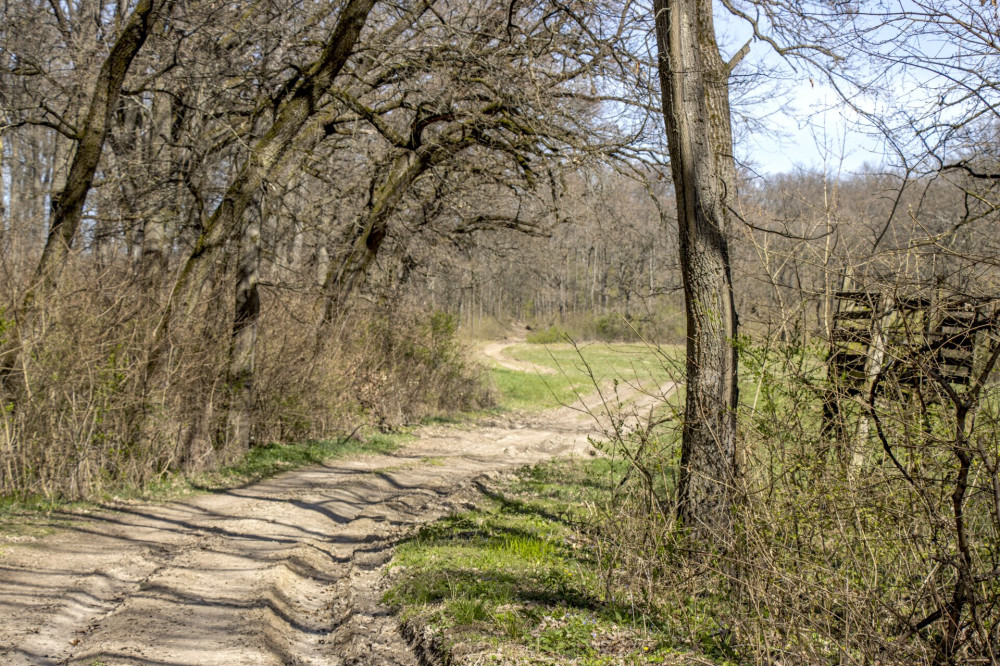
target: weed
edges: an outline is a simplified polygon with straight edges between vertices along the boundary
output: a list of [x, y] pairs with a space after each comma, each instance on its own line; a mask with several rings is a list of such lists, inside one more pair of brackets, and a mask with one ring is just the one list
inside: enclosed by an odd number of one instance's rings
[[517, 640], [522, 638], [524, 634], [524, 621], [520, 614], [514, 611], [504, 611], [495, 613], [490, 617], [494, 625], [499, 628], [505, 637], [512, 640]]
[[457, 598], [448, 603], [448, 613], [457, 626], [473, 625], [477, 623], [486, 621], [490, 618], [490, 614], [483, 599], [476, 600], [464, 598]]

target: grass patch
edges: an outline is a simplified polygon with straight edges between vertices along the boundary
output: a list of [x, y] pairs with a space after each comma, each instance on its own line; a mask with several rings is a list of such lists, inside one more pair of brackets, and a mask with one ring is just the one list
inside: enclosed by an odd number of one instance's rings
[[489, 657], [488, 663], [525, 664], [678, 664], [688, 654], [666, 614], [644, 609], [625, 589], [609, 589], [592, 535], [587, 532], [588, 506], [607, 499], [624, 471], [623, 465], [604, 458], [589, 460], [562, 460], [523, 469], [515, 480], [499, 490], [490, 490], [488, 499], [478, 510], [452, 515], [422, 528], [415, 537], [397, 548], [390, 570], [391, 584], [384, 601], [398, 608], [404, 620], [441, 635], [444, 647], [459, 661], [462, 656]]
[[521, 344], [508, 347], [504, 353], [517, 360], [552, 370], [553, 374], [523, 372], [497, 367], [491, 368], [491, 375], [501, 397], [502, 407], [536, 411], [576, 402], [579, 396], [592, 395], [595, 390], [595, 383], [603, 388], [611, 388], [616, 382], [624, 389], [635, 386], [651, 390], [683, 375], [683, 349], [673, 346], [653, 347], [641, 344], [590, 343], [577, 346], [565, 342], [550, 345]]
[[402, 443], [412, 439], [412, 435], [405, 433], [382, 434], [376, 433], [365, 437], [363, 441], [353, 439], [310, 441], [293, 444], [274, 443], [251, 449], [244, 458], [234, 464], [215, 471], [189, 477], [188, 482], [201, 490], [222, 490], [259, 481], [290, 470], [321, 463], [325, 461], [363, 455], [389, 454], [397, 450]]
[[0, 535], [8, 537], [38, 537], [70, 522], [75, 514], [86, 513], [101, 508], [103, 504], [132, 500], [153, 501], [166, 501], [199, 492], [219, 492], [255, 483], [287, 471], [331, 460], [363, 455], [388, 454], [395, 451], [413, 436], [407, 433], [391, 434], [374, 433], [360, 441], [355, 439], [311, 441], [292, 444], [273, 443], [253, 448], [242, 458], [233, 464], [214, 470], [189, 475], [169, 474], [159, 480], [141, 487], [126, 487], [103, 494], [88, 502], [76, 501], [72, 502], [40, 497], [18, 498], [8, 497], [0, 498]]

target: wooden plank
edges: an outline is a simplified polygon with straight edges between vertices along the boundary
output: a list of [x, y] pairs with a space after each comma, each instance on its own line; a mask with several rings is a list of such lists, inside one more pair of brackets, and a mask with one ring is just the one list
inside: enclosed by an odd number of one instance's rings
[[974, 333], [966, 331], [952, 334], [939, 334], [939, 338], [933, 341], [930, 346], [935, 349], [940, 349], [966, 352], [971, 354], [974, 348]]
[[858, 302], [865, 302], [877, 305], [880, 299], [880, 295], [864, 291], [838, 291], [833, 295], [839, 300], [844, 300]]
[[834, 322], [844, 319], [851, 320], [872, 319], [873, 315], [872, 310], [851, 310], [847, 311], [839, 311], [834, 314]]
[[872, 338], [870, 329], [864, 328], [835, 328], [831, 333], [831, 342], [856, 343], [869, 344]]
[[971, 356], [960, 355], [962, 356], [940, 356], [938, 360], [939, 365], [945, 368], [965, 368], [971, 370], [973, 366], [973, 360]]
[[[878, 307], [886, 301], [883, 294], [856, 290], [834, 292], [838, 302], [830, 335], [830, 353], [828, 357], [831, 377], [837, 376], [846, 388], [859, 387], [868, 379], [866, 372], [873, 350], [873, 342], [876, 331], [883, 331], [887, 340], [887, 353], [901, 360], [891, 372], [898, 385], [908, 390], [932, 381], [916, 364], [906, 360], [921, 357], [934, 364], [940, 378], [956, 386], [968, 386], [972, 380], [975, 350], [982, 342], [979, 333], [987, 333], [992, 336], [1000, 332], [997, 316], [1000, 298], [935, 300], [921, 296], [904, 296], [889, 300], [891, 307], [884, 312]], [[881, 321], [881, 329], [871, 329], [869, 324]]]

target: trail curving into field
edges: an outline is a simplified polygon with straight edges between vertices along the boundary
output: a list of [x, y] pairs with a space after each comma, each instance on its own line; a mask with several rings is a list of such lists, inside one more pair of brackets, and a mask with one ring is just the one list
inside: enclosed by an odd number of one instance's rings
[[523, 343], [524, 339], [517, 339], [513, 340], [499, 341], [489, 343], [482, 348], [483, 354], [492, 361], [501, 367], [511, 370], [522, 372], [546, 375], [552, 375], [557, 373], [553, 368], [543, 366], [538, 366], [532, 363], [521, 361], [512, 357], [506, 353], [507, 349], [515, 345]]
[[[0, 664], [47, 664], [176, 666], [209, 664], [256, 665], [300, 664], [369, 666], [422, 664], [421, 652], [403, 638], [396, 620], [381, 602], [383, 571], [395, 545], [421, 524], [470, 506], [479, 496], [479, 483], [520, 466], [563, 455], [595, 455], [587, 438], [602, 435], [601, 399], [593, 396], [583, 403], [525, 418], [500, 418], [470, 427], [431, 426], [419, 430], [417, 439], [395, 454], [340, 461], [290, 472], [252, 486], [175, 502], [121, 504], [92, 514], [75, 516], [72, 524], [40, 539], [0, 541]], [[671, 383], [652, 395], [632, 395], [636, 414], [675, 388]]]

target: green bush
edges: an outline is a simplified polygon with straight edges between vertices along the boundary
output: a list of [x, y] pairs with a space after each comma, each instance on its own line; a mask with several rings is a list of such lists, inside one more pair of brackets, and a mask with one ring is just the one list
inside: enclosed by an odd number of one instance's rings
[[608, 342], [630, 342], [639, 341], [642, 336], [642, 322], [631, 317], [627, 318], [617, 313], [613, 313], [598, 318], [595, 323], [597, 339]]
[[647, 313], [642, 316], [626, 315], [616, 312], [600, 315], [577, 313], [562, 317], [555, 323], [544, 322], [536, 324], [536, 329], [527, 335], [527, 342], [538, 344], [552, 344], [565, 342], [569, 339], [581, 341], [676, 343], [685, 340], [684, 321], [683, 314], [674, 310], [662, 309], [655, 312]]

